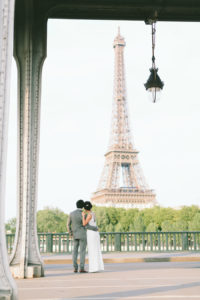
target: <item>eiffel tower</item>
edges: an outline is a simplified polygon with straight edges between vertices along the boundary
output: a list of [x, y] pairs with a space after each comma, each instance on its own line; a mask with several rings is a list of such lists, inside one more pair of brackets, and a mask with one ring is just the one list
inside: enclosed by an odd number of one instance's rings
[[124, 54], [125, 40], [120, 34], [120, 28], [118, 28], [118, 34], [114, 41], [115, 61], [114, 84], [114, 94], [112, 116], [112, 121], [110, 137], [108, 150], [105, 156], [105, 163], [97, 190], [92, 196], [91, 200], [93, 204], [100, 206], [109, 206], [129, 208], [142, 208], [151, 207], [156, 204], [156, 195], [148, 186], [143, 175], [138, 159], [138, 152], [133, 145], [129, 122], [125, 83], [124, 60]]

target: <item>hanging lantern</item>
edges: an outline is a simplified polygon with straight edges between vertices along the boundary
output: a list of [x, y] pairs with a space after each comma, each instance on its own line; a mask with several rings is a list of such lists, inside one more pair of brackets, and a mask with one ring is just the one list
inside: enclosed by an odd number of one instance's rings
[[147, 81], [144, 85], [149, 95], [149, 99], [153, 102], [155, 103], [156, 102], [160, 99], [161, 91], [164, 85], [164, 84], [161, 80], [157, 73], [158, 71], [158, 69], [152, 68], [150, 70], [150, 75]]
[[148, 93], [149, 97], [149, 98], [153, 103], [157, 102], [160, 98], [160, 95], [163, 88], [164, 84], [161, 80], [157, 73], [158, 71], [155, 64], [155, 58], [154, 54], [155, 48], [155, 39], [156, 25], [156, 21], [154, 20], [155, 21], [151, 21], [152, 31], [152, 67], [150, 70], [150, 75], [147, 81], [144, 85]]

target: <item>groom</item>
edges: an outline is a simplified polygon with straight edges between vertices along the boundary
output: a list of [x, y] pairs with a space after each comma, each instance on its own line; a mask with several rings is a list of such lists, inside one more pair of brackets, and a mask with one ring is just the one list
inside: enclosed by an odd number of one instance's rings
[[85, 255], [87, 243], [86, 229], [90, 229], [91, 230], [96, 231], [99, 229], [95, 226], [91, 226], [88, 224], [84, 227], [82, 223], [82, 210], [84, 206], [84, 201], [79, 199], [76, 203], [77, 209], [74, 211], [70, 213], [67, 224], [67, 227], [69, 234], [73, 236], [74, 247], [73, 250], [73, 260], [74, 272], [77, 273], [78, 271], [78, 266], [77, 262], [78, 252], [79, 246], [80, 248], [80, 273], [87, 273], [84, 268], [85, 262]]

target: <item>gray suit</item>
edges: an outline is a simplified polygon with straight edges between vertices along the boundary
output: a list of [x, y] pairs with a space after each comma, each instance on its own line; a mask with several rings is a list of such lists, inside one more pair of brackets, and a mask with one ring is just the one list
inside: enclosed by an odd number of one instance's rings
[[85, 255], [87, 242], [86, 229], [97, 231], [98, 229], [97, 227], [88, 225], [88, 224], [84, 227], [82, 223], [82, 209], [76, 209], [76, 210], [70, 213], [68, 220], [67, 226], [69, 233], [73, 235], [74, 244], [73, 253], [73, 265], [75, 270], [78, 270], [77, 258], [78, 256], [78, 249], [80, 245], [80, 270], [84, 270], [85, 260]]

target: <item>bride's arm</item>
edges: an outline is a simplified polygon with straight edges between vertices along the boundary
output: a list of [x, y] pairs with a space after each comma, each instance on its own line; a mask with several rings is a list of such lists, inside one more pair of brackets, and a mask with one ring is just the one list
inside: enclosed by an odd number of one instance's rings
[[82, 220], [83, 226], [86, 226], [88, 224], [92, 217], [91, 214], [88, 214], [87, 218], [85, 220], [85, 215], [86, 214], [82, 213]]

